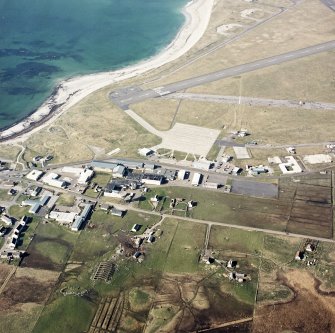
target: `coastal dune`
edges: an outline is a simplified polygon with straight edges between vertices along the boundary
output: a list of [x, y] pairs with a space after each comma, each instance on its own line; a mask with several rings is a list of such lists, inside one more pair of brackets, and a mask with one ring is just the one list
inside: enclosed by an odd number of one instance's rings
[[30, 135], [49, 125], [71, 107], [91, 93], [108, 85], [140, 75], [150, 70], [158, 68], [167, 63], [175, 60], [187, 52], [197, 43], [204, 33], [208, 25], [213, 7], [214, 0], [193, 0], [184, 7], [183, 12], [186, 18], [185, 23], [173, 41], [164, 49], [159, 54], [137, 64], [116, 71], [99, 73], [75, 77], [61, 82], [56, 88], [54, 92], [41, 106], [37, 111], [13, 126], [0, 132], [0, 141], [7, 143], [12, 143], [25, 141]]

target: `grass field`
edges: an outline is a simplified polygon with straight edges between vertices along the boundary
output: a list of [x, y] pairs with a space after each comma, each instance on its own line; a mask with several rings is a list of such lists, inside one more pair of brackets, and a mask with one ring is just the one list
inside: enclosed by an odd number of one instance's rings
[[76, 332], [81, 332], [86, 331], [94, 315], [95, 305], [85, 298], [72, 296], [60, 296], [45, 307], [37, 323], [32, 332], [35, 333], [43, 333], [48, 332], [53, 333]]
[[[206, 229], [206, 226], [201, 224], [186, 222], [188, 221], [180, 221], [175, 232], [175, 235], [170, 247], [168, 255], [166, 259], [165, 271], [172, 273], [190, 273], [198, 271], [199, 261], [200, 254], [204, 246], [204, 242]], [[193, 237], [189, 237], [192, 232]]]
[[75, 201], [75, 196], [69, 193], [61, 193], [58, 200], [57, 201], [57, 205], [59, 205], [71, 207], [74, 205]]
[[147, 200], [139, 202], [139, 208], [152, 210], [152, 206], [147, 201], [155, 195], [172, 198], [183, 198], [187, 201], [192, 200], [198, 202], [197, 206], [188, 212], [188, 216], [196, 219], [213, 221], [217, 222], [263, 228], [269, 228], [275, 230], [285, 230], [287, 222], [288, 207], [286, 202], [277, 200], [256, 198], [229, 194], [199, 189], [175, 187], [163, 187], [159, 188], [153, 188], [146, 195]]

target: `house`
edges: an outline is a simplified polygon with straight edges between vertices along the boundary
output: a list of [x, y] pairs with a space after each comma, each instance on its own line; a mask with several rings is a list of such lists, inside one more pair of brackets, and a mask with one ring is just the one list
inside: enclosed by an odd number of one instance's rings
[[43, 171], [37, 170], [32, 170], [31, 172], [26, 175], [26, 178], [30, 180], [37, 181], [41, 178], [44, 173]]
[[149, 235], [147, 239], [148, 244], [149, 243], [153, 243], [155, 241], [155, 237], [153, 235]]
[[308, 252], [314, 252], [316, 248], [314, 244], [308, 243], [306, 246], [305, 250]]
[[301, 261], [299, 260], [304, 260], [305, 256], [304, 252], [303, 251], [299, 251], [299, 249], [296, 253], [295, 258], [295, 260]]
[[294, 147], [289, 147], [285, 149], [287, 150], [287, 152], [291, 154], [296, 154], [296, 148]]
[[5, 226], [0, 226], [0, 237], [1, 237], [5, 235], [7, 231], [7, 228], [3, 227]]
[[242, 168], [238, 167], [234, 167], [231, 173], [233, 174], [231, 175], [238, 175], [242, 172]]
[[142, 254], [140, 251], [136, 251], [133, 256], [134, 259], [138, 259]]
[[142, 149], [138, 149], [139, 156], [140, 155], [146, 157], [151, 155], [155, 152], [154, 151], [148, 148], [140, 148]]
[[136, 224], [134, 224], [131, 230], [133, 232], [137, 232], [141, 229], [142, 225]]
[[187, 204], [188, 208], [192, 208], [196, 206], [197, 202], [190, 200], [190, 202], [189, 200]]
[[18, 239], [17, 237], [13, 236], [9, 244], [9, 248], [13, 250], [16, 248]]
[[227, 263], [227, 268], [235, 268], [237, 265], [237, 261], [233, 260], [230, 259]]
[[233, 272], [232, 271], [229, 275], [229, 279], [232, 280], [234, 280], [240, 283], [242, 283], [246, 281], [247, 277], [247, 275], [245, 274]]
[[111, 211], [111, 214], [114, 216], [123, 217], [126, 212], [125, 210], [121, 210], [114, 207], [113, 207]]
[[151, 203], [152, 202], [156, 202], [156, 203], [160, 201], [160, 199], [158, 195], [153, 196], [155, 197], [150, 198]]
[[13, 188], [9, 189], [10, 190], [6, 193], [9, 195], [13, 196], [18, 192], [14, 189]]
[[9, 226], [12, 225], [12, 218], [7, 215], [2, 215], [1, 217], [1, 221], [5, 223], [5, 224]]

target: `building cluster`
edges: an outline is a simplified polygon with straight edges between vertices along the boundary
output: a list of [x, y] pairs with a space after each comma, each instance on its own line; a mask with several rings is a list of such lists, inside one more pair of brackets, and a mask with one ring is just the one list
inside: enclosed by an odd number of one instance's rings
[[307, 239], [302, 247], [296, 252], [295, 256], [295, 260], [304, 262], [308, 266], [312, 266], [316, 265], [317, 261], [317, 256], [316, 258], [317, 253], [318, 241], [314, 240]]

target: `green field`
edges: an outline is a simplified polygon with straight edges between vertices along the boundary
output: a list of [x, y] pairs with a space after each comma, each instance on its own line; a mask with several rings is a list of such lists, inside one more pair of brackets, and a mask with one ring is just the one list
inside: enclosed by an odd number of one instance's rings
[[74, 205], [75, 201], [75, 196], [69, 193], [61, 193], [58, 200], [57, 201], [57, 205], [59, 205], [71, 207]]
[[197, 272], [199, 268], [199, 259], [201, 251], [204, 246], [204, 241], [206, 229], [206, 225], [199, 224], [185, 221], [179, 221], [173, 240], [170, 247], [168, 255], [166, 259], [165, 272], [176, 273], [188, 273]]
[[284, 231], [286, 227], [288, 209], [287, 202], [282, 202], [278, 200], [267, 199], [250, 197], [211, 191], [207, 190], [181, 187], [169, 187], [151, 188], [150, 191], [143, 196], [143, 200], [139, 202], [139, 208], [149, 210], [153, 210], [153, 206], [148, 201], [156, 195], [167, 198], [163, 213], [169, 213], [172, 211], [166, 207], [172, 198], [182, 198], [186, 201], [192, 200], [197, 202], [197, 206], [188, 212], [187, 216], [195, 219], [219, 222], [235, 225], [241, 225], [253, 227]]
[[69, 296], [60, 296], [45, 307], [37, 323], [32, 332], [35, 333], [47, 333], [82, 332], [87, 330], [95, 312], [95, 304], [81, 297]]

